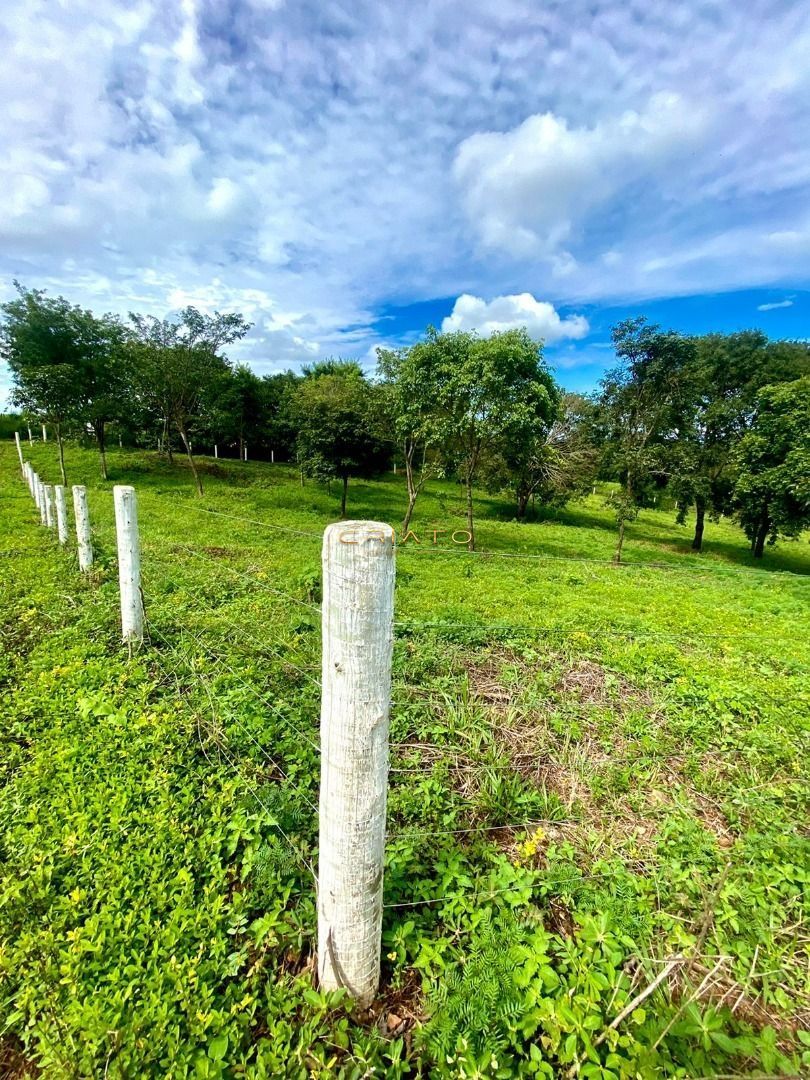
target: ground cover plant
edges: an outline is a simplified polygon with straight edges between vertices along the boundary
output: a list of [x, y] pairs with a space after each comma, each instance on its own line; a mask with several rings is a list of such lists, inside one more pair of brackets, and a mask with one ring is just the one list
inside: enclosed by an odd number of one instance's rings
[[[0, 445], [0, 514], [2, 752], [0, 763], [0, 1069], [4, 1074], [56, 1077], [666, 1076], [801, 1075], [810, 1069], [807, 794], [810, 555], [806, 536], [784, 543], [757, 564], [738, 527], [720, 521], [700, 554], [691, 553], [692, 530], [675, 524], [676, 508], [646, 509], [627, 524], [622, 566], [612, 565], [616, 520], [608, 488], [521, 525], [506, 502], [476, 492], [477, 553], [453, 544], [450, 533], [465, 526], [465, 500], [458, 484], [429, 479], [409, 524], [416, 537], [398, 550], [382, 993], [371, 1012], [358, 1014], [340, 994], [321, 995], [313, 981], [318, 768], [320, 543], [323, 527], [338, 514], [339, 491], [300, 480], [297, 468], [199, 458], [206, 498], [197, 499], [186, 468], [149, 453], [108, 449], [108, 482], [100, 480], [94, 453], [65, 444], [70, 481], [87, 484], [98, 561], [87, 579], [38, 522], [11, 444]], [[148, 642], [132, 657], [119, 644], [111, 484], [132, 482], [138, 490]], [[404, 476], [352, 484], [352, 515], [399, 523], [407, 503]], [[60, 479], [54, 447], [37, 443], [25, 452], [47, 483]]]

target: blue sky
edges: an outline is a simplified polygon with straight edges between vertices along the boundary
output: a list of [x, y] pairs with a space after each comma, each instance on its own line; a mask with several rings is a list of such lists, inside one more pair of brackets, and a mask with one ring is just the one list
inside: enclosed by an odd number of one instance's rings
[[609, 328], [636, 312], [685, 332], [758, 326], [773, 336], [806, 337], [810, 276], [810, 9], [805, 2], [706, 0], [682, 3], [653, 0], [480, 0], [420, 2], [304, 0], [138, 0], [134, 2], [7, 0], [0, 11], [0, 146], [0, 299], [11, 295], [13, 277], [97, 310], [168, 315], [185, 304], [245, 312], [255, 328], [232, 355], [265, 373], [333, 354], [373, 361], [375, 347], [412, 342], [428, 323], [481, 331], [524, 324], [541, 339], [565, 386], [587, 390], [610, 362]]

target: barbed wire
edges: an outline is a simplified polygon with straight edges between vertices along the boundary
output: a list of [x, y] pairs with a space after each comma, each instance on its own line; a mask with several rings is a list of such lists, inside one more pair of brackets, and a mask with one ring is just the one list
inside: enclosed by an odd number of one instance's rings
[[198, 512], [259, 526], [280, 532], [284, 532], [294, 535], [315, 538], [322, 541], [324, 532], [297, 529], [289, 526], [282, 526], [263, 520], [236, 515], [203, 507], [190, 503], [188, 508]]
[[[293, 729], [297, 735], [306, 742], [318, 753], [319, 745], [298, 728], [276, 705], [241, 676], [219, 656], [209, 657], [213, 662], [221, 667], [254, 696], [257, 701], [270, 710]], [[211, 646], [188, 628], [184, 628], [180, 634], [188, 634], [207, 655], [211, 652]], [[159, 635], [171, 649], [171, 644], [157, 629], [154, 624], [147, 621], [147, 625]]]
[[591, 564], [604, 568], [618, 570], [633, 569], [658, 570], [703, 575], [732, 574], [746, 576], [761, 576], [766, 580], [775, 576], [784, 576], [803, 584], [810, 583], [810, 575], [796, 571], [776, 569], [770, 570], [757, 567], [732, 567], [717, 563], [705, 566], [687, 565], [677, 565], [673, 563], [636, 560], [631, 559], [617, 563], [610, 557], [599, 558], [594, 556], [567, 556], [541, 552], [512, 552], [478, 549], [471, 551], [465, 547], [447, 548], [432, 544], [426, 548], [401, 543], [396, 546], [398, 554], [408, 553], [423, 556], [429, 554], [488, 559], [520, 559], [535, 562], [571, 562], [579, 564]]

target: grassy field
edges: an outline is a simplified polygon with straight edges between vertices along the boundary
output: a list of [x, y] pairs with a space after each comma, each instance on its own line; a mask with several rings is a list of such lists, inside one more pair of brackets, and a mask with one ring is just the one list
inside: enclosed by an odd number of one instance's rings
[[[810, 969], [807, 751], [810, 711], [810, 549], [806, 538], [771, 549], [756, 567], [741, 532], [728, 522], [708, 526], [705, 554], [695, 556], [672, 511], [645, 511], [628, 530], [625, 566], [610, 566], [615, 531], [602, 494], [522, 526], [504, 501], [480, 495], [477, 554], [468, 554], [431, 530], [464, 528], [459, 487], [436, 482], [420, 501], [412, 527], [423, 542], [399, 547], [382, 989], [374, 1010], [358, 1015], [340, 995], [320, 995], [313, 981], [318, 770], [320, 538], [340, 499], [284, 466], [205, 461], [206, 497], [194, 497], [187, 470], [142, 453], [111, 451], [109, 484], [98, 480], [95, 454], [68, 446], [68, 481], [87, 484], [98, 562], [87, 580], [38, 521], [11, 443], [0, 446], [2, 604], [0, 814], [0, 1075], [71, 1077], [581, 1076], [598, 1078], [802, 1075], [810, 1071]], [[111, 486], [131, 482], [138, 491], [149, 642], [131, 658], [119, 643]], [[403, 477], [350, 485], [349, 515], [398, 523], [405, 505]], [[37, 444], [26, 453], [47, 483], [58, 480], [54, 447]]]

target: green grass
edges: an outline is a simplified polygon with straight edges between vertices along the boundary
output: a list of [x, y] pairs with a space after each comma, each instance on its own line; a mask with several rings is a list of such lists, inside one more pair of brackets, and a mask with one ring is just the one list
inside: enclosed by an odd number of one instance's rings
[[[205, 461], [206, 497], [195, 498], [186, 469], [141, 452], [111, 451], [109, 484], [98, 480], [95, 454], [68, 446], [69, 483], [87, 483], [98, 563], [87, 580], [41, 525], [19, 475], [13, 443], [0, 446], [2, 614], [0, 685], [4, 724], [0, 778], [0, 1072], [36, 1068], [49, 1077], [549, 1076], [620, 1077], [799, 1074], [810, 1066], [807, 892], [810, 547], [805, 538], [770, 549], [758, 566], [733, 523], [709, 524], [704, 554], [690, 553], [690, 528], [676, 526], [672, 510], [645, 510], [628, 531], [625, 566], [610, 566], [616, 533], [602, 493], [522, 526], [499, 498], [477, 497], [479, 554], [470, 555], [430, 531], [465, 526], [458, 486], [435, 482], [420, 501], [412, 527], [423, 542], [399, 547], [382, 989], [371, 1015], [313, 989], [318, 770], [320, 538], [340, 499], [284, 466]], [[138, 491], [149, 642], [133, 658], [119, 645], [111, 486], [133, 482]], [[398, 523], [404, 507], [403, 477], [350, 485], [350, 516]], [[672, 957], [683, 958], [660, 988], [613, 1029], [611, 1023]], [[58, 480], [53, 446], [37, 444], [26, 453], [45, 480]]]

